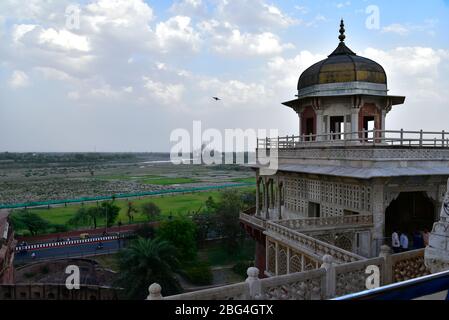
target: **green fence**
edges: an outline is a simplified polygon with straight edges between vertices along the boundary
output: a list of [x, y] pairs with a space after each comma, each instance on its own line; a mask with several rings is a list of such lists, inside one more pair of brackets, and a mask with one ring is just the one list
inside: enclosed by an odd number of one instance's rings
[[214, 186], [198, 187], [194, 187], [182, 189], [172, 189], [153, 191], [135, 193], [121, 194], [115, 194], [108, 196], [86, 197], [74, 199], [53, 200], [40, 202], [32, 202], [13, 204], [0, 204], [0, 209], [12, 209], [29, 207], [33, 207], [64, 204], [79, 203], [93, 201], [100, 201], [144, 196], [150, 196], [167, 194], [178, 193], [188, 193], [205, 191], [239, 187], [250, 186], [255, 185], [255, 183], [237, 183], [235, 184], [230, 184]]

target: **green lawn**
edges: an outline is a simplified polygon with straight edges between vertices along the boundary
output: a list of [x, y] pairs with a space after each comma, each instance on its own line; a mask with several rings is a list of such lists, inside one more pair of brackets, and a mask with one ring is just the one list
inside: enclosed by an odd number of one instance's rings
[[145, 179], [140, 180], [138, 181], [145, 184], [162, 185], [185, 184], [188, 183], [195, 183], [199, 182], [199, 180], [191, 178], [185, 178], [182, 177], [178, 178], [165, 178]]
[[256, 183], [256, 181], [255, 177], [248, 177], [244, 178], [236, 178], [232, 180], [233, 182], [246, 183]]

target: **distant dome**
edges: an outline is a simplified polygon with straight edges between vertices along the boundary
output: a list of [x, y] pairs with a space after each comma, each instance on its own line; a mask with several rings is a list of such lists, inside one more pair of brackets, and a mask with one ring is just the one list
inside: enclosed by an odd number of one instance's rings
[[374, 61], [357, 55], [345, 45], [344, 25], [342, 20], [340, 27], [340, 42], [337, 48], [325, 59], [313, 65], [304, 71], [299, 78], [298, 85], [299, 96], [302, 96], [301, 92], [305, 93], [309, 93], [318, 89], [317, 85], [321, 85], [336, 84], [341, 84], [348, 89], [353, 86], [349, 83], [355, 83], [356, 87], [370, 87], [370, 84], [378, 84], [379, 89], [386, 92], [387, 77], [385, 71], [382, 66]]

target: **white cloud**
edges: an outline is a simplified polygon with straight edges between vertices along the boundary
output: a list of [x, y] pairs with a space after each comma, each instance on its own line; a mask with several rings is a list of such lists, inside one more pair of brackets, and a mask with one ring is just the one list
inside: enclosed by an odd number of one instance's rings
[[14, 89], [27, 87], [30, 83], [28, 75], [24, 72], [19, 70], [14, 70], [10, 78], [9, 83], [10, 87]]
[[298, 21], [282, 12], [279, 8], [262, 0], [242, 0], [238, 1], [220, 0], [217, 9], [218, 16], [221, 20], [230, 22], [241, 27], [243, 26], [248, 28], [252, 28], [258, 30], [268, 30], [274, 27], [287, 27], [298, 23]]
[[201, 41], [200, 36], [197, 32], [196, 33], [191, 25], [191, 18], [184, 16], [177, 16], [169, 18], [166, 22], [162, 22], [157, 24], [155, 33], [159, 43], [159, 46], [165, 51], [182, 48], [187, 48], [195, 51], [199, 50], [199, 46]]
[[199, 27], [204, 33], [204, 34], [210, 37], [210, 45], [214, 51], [223, 54], [238, 56], [265, 55], [281, 54], [284, 50], [294, 48], [294, 45], [290, 43], [282, 43], [280, 38], [276, 35], [270, 32], [254, 33], [242, 33], [237, 27], [232, 25], [229, 23], [221, 23], [216, 20], [210, 20], [199, 23]]
[[165, 84], [161, 82], [155, 81], [148, 77], [144, 76], [143, 79], [144, 83], [144, 87], [147, 89], [149, 94], [154, 98], [160, 102], [166, 105], [174, 107], [180, 107], [179, 103], [182, 101], [183, 94], [185, 90], [184, 85], [180, 84]]
[[206, 14], [206, 8], [205, 3], [201, 0], [178, 0], [180, 1], [175, 1], [173, 5], [170, 7], [170, 11], [175, 13], [176, 14], [191, 16], [196, 16], [194, 15], [203, 16]]
[[351, 5], [351, 2], [350, 1], [346, 1], [346, 2], [337, 3], [336, 6], [338, 9], [346, 7]]
[[409, 34], [410, 30], [405, 26], [401, 24], [397, 23], [393, 23], [395, 24], [391, 24], [382, 28], [382, 32], [385, 33], [394, 33], [403, 36]]
[[41, 31], [39, 38], [39, 42], [42, 44], [47, 44], [53, 47], [64, 50], [77, 50], [81, 51], [86, 52], [90, 51], [90, 47], [89, 42], [87, 36], [80, 36], [73, 33], [67, 30], [63, 29], [58, 31], [52, 28]]
[[12, 34], [13, 41], [16, 43], [18, 43], [23, 36], [32, 31], [37, 27], [37, 25], [31, 24], [22, 24], [18, 25], [14, 25], [13, 27]]
[[307, 50], [303, 50], [293, 58], [288, 59], [278, 56], [270, 59], [267, 65], [268, 69], [268, 76], [271, 80], [270, 82], [281, 89], [285, 89], [292, 93], [295, 92], [297, 83], [300, 75], [306, 68], [319, 61], [326, 58], [326, 55], [322, 54], [314, 54]]

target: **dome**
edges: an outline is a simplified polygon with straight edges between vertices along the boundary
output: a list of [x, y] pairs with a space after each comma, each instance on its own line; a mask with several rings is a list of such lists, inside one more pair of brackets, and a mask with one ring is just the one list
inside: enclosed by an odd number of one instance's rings
[[336, 84], [340, 88], [349, 89], [353, 88], [364, 89], [372, 88], [376, 91], [380, 90], [386, 92], [387, 77], [385, 71], [381, 65], [372, 60], [357, 55], [349, 48], [345, 44], [344, 25], [342, 19], [340, 27], [340, 42], [337, 48], [325, 59], [313, 65], [304, 71], [299, 78], [298, 85], [299, 96], [322, 90], [326, 91], [331, 87], [335, 89], [337, 87], [329, 84]]

